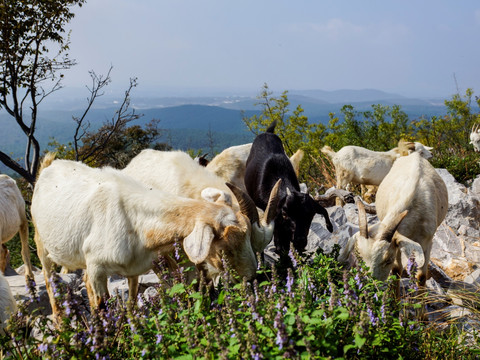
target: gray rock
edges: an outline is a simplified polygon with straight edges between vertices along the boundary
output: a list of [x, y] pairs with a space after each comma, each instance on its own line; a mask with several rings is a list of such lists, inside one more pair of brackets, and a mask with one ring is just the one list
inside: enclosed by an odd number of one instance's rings
[[447, 215], [445, 221], [447, 225], [454, 229], [458, 230], [462, 224], [475, 230], [478, 237], [480, 222], [480, 196], [471, 191], [463, 185], [457, 182], [451, 174], [450, 175], [446, 169], [436, 169], [438, 173], [442, 178], [447, 186], [449, 199], [449, 206]]
[[472, 273], [465, 277], [464, 281], [467, 283], [479, 286], [480, 288], [480, 267], [473, 272]]

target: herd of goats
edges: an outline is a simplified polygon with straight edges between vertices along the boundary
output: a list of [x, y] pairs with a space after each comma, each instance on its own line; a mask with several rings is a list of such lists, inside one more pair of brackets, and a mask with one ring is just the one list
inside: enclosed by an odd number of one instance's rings
[[[287, 255], [291, 245], [301, 253], [305, 248], [310, 225], [315, 214], [323, 215], [328, 230], [332, 233], [333, 227], [326, 209], [307, 192], [301, 190], [298, 179], [299, 165], [304, 153], [300, 150], [289, 158], [285, 153], [281, 140], [274, 132], [275, 122], [265, 132], [257, 136], [252, 143], [227, 148], [205, 165], [181, 151], [143, 150], [122, 170], [109, 167], [93, 168], [79, 162], [55, 159], [55, 155], [49, 152], [42, 161], [34, 190], [30, 209], [35, 230], [35, 241], [54, 317], [59, 314], [50, 282], [54, 264], [70, 270], [84, 269], [84, 278], [91, 308], [98, 308], [108, 294], [107, 277], [116, 274], [127, 277], [130, 299], [135, 299], [138, 291], [138, 276], [148, 271], [159, 254], [166, 256], [171, 267], [176, 265], [171, 255], [177, 243], [181, 245], [190, 262], [209, 279], [216, 281], [224, 267], [224, 257], [239, 275], [250, 280], [256, 275], [257, 253], [261, 254], [273, 238], [276, 251], [281, 257]], [[338, 261], [352, 265], [360, 255], [376, 279], [385, 280], [391, 272], [399, 276], [409, 259], [414, 257], [417, 264], [419, 285], [425, 286], [433, 236], [446, 215], [448, 207], [448, 193], [445, 184], [427, 159], [432, 156], [429, 148], [418, 143], [400, 141], [398, 147], [386, 152], [377, 152], [354, 146], [346, 146], [336, 152], [326, 145], [322, 150], [334, 163], [338, 188], [346, 188], [350, 183], [376, 187], [375, 206], [379, 222], [368, 227], [364, 203], [357, 198], [359, 231], [351, 237], [340, 253]], [[28, 245], [28, 223], [25, 211], [25, 203], [15, 181], [6, 175], [0, 175], [0, 332], [12, 312], [16, 310], [16, 304], [4, 275], [9, 253], [4, 244], [19, 232], [26, 278], [33, 278]], [[480, 126], [472, 128], [470, 140], [476, 151], [480, 151]]]

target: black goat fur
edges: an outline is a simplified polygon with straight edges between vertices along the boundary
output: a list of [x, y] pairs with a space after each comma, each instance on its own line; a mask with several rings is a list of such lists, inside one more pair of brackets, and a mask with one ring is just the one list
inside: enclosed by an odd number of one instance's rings
[[315, 214], [321, 214], [325, 219], [328, 231], [332, 232], [333, 228], [327, 212], [322, 206], [309, 195], [301, 192], [298, 180], [290, 160], [284, 150], [281, 139], [274, 132], [276, 122], [273, 122], [265, 133], [259, 134], [254, 141], [246, 163], [245, 184], [248, 193], [258, 207], [265, 210], [272, 189], [278, 179], [283, 179], [278, 194], [280, 199], [277, 216], [275, 218], [274, 241], [277, 253], [284, 254], [288, 253], [292, 242], [296, 251], [303, 252], [307, 244], [307, 236], [312, 221]]

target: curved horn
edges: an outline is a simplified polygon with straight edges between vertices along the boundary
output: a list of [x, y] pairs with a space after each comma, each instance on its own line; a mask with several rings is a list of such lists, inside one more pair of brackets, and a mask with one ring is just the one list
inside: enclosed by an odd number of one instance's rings
[[249, 218], [251, 223], [259, 223], [259, 217], [257, 209], [255, 204], [249, 195], [236, 186], [232, 184], [227, 182], [226, 184], [234, 194], [240, 206], [240, 210], [243, 214]]
[[383, 231], [381, 236], [381, 240], [384, 240], [388, 242], [392, 242], [391, 241], [395, 232], [400, 224], [407, 214], [409, 210], [406, 210], [401, 213], [395, 216], [395, 217], [388, 225]]
[[359, 198], [357, 198], [356, 202], [357, 208], [358, 206], [359, 226], [359, 231], [361, 236], [365, 238], [368, 238], [368, 234], [367, 217], [364, 204], [363, 203]]
[[276, 217], [278, 208], [279, 198], [278, 193], [280, 185], [283, 179], [279, 179], [274, 186], [271, 191], [268, 203], [264, 214], [263, 221], [266, 224], [270, 224], [271, 221]]

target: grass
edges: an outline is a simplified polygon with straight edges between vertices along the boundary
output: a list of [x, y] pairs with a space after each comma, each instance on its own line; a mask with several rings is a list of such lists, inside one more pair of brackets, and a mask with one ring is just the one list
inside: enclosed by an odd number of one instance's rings
[[[268, 268], [263, 266], [258, 269], [258, 279], [252, 282], [238, 281], [228, 265], [217, 288], [212, 288], [202, 277], [190, 284], [185, 281], [188, 268], [181, 268], [175, 273], [169, 273], [161, 261], [155, 263], [154, 269], [160, 280], [155, 295], [138, 297], [138, 305], [132, 306], [115, 297], [109, 299], [105, 310], [83, 314], [72, 289], [55, 277], [56, 299], [63, 311], [62, 322], [57, 329], [49, 317], [42, 316], [38, 312], [28, 313], [24, 309], [37, 298], [33, 286], [30, 299], [12, 319], [6, 335], [0, 338], [0, 343], [4, 344], [0, 358], [11, 359], [31, 358], [80, 359], [253, 359], [364, 359], [383, 358], [426, 359], [474, 359], [480, 356], [480, 341], [473, 329], [467, 330], [450, 320], [433, 323], [417, 321], [414, 315], [418, 302], [416, 298], [416, 282], [412, 271], [406, 294], [400, 303], [393, 299], [393, 277], [384, 283], [372, 279], [363, 265], [347, 270], [337, 263], [334, 256], [319, 252], [310, 258], [301, 257], [292, 250], [290, 256], [292, 266], [287, 269]], [[474, 298], [469, 309], [479, 321], [478, 300]], [[26, 330], [35, 327], [35, 336], [26, 336]]]

